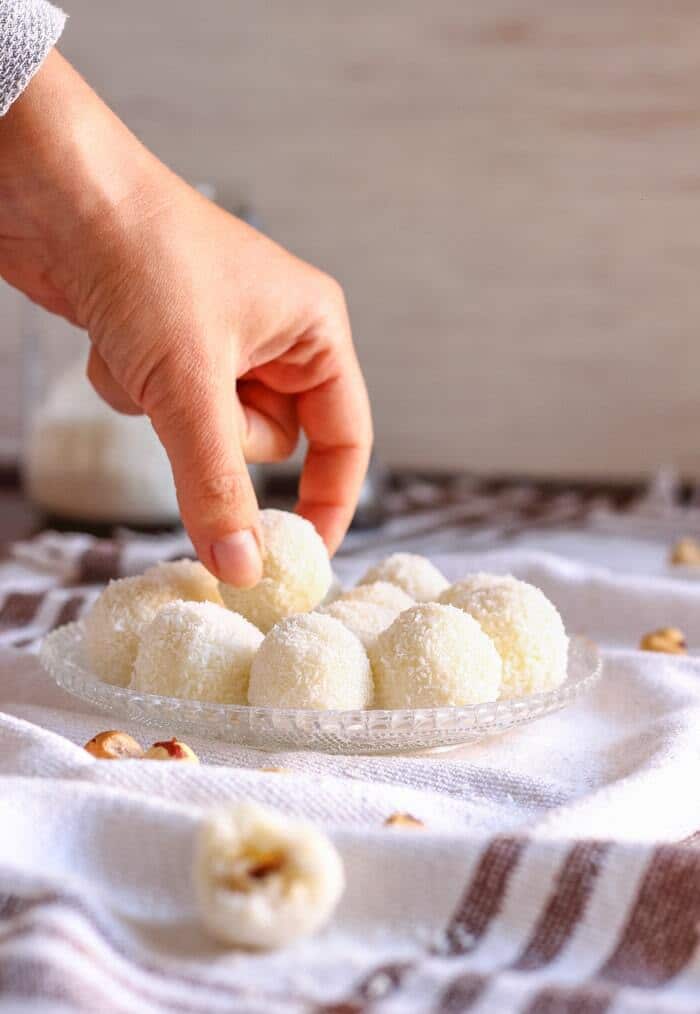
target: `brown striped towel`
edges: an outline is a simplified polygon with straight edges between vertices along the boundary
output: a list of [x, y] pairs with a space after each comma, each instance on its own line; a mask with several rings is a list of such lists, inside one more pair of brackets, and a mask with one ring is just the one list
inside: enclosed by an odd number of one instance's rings
[[[81, 615], [107, 575], [134, 572], [158, 558], [178, 556], [187, 548], [178, 535], [144, 540], [131, 536], [103, 545], [85, 536], [46, 535], [20, 548], [0, 569], [0, 1010], [104, 1012], [292, 1012], [323, 1014], [415, 1012], [688, 1012], [700, 1010], [700, 848], [700, 794], [695, 791], [700, 759], [700, 584], [621, 573], [525, 549], [482, 550], [462, 527], [470, 552], [449, 547], [435, 560], [453, 579], [476, 568], [510, 571], [541, 586], [558, 604], [570, 629], [592, 636], [603, 645], [607, 673], [598, 688], [572, 708], [495, 739], [444, 754], [409, 757], [335, 757], [312, 753], [263, 754], [229, 743], [187, 737], [203, 762], [200, 766], [95, 761], [80, 746], [96, 732], [122, 723], [59, 691], [42, 673], [31, 649], [46, 629]], [[349, 886], [334, 920], [322, 936], [277, 954], [236, 954], [216, 948], [198, 924], [190, 879], [193, 836], [208, 806], [245, 797], [305, 817], [328, 829], [343, 856]], [[682, 627], [692, 650], [688, 659], [637, 652], [639, 634], [663, 623]], [[336, 564], [344, 581], [354, 580], [378, 551], [359, 544]], [[420, 831], [384, 827], [385, 817], [397, 810], [413, 813], [427, 826]], [[128, 723], [128, 730], [146, 744], [174, 732]], [[289, 768], [284, 777], [264, 768]]]

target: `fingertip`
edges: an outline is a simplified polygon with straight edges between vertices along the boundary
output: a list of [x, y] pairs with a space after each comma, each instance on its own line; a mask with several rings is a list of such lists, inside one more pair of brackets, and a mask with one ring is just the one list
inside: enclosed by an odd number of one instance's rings
[[220, 538], [211, 545], [211, 557], [215, 575], [223, 582], [239, 588], [251, 588], [261, 580], [263, 569], [261, 551], [255, 534], [250, 528], [230, 533]]

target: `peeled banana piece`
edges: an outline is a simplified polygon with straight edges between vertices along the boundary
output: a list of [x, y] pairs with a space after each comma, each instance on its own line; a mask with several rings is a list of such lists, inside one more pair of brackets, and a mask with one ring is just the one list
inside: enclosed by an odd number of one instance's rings
[[345, 881], [342, 861], [335, 847], [323, 833], [309, 824], [253, 803], [244, 803], [214, 811], [203, 823], [197, 841], [194, 872], [195, 886], [202, 922], [211, 934], [223, 943], [249, 948], [268, 949], [282, 947], [313, 933], [328, 921], [344, 891]]

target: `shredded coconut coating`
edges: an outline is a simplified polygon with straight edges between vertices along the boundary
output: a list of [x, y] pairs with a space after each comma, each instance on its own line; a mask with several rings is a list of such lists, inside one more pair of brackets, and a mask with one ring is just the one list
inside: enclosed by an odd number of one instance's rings
[[434, 603], [418, 604], [401, 613], [388, 629], [379, 635], [370, 653], [375, 683], [375, 705], [380, 708], [427, 708], [449, 706], [468, 706], [497, 699], [500, 689], [502, 665], [496, 648], [477, 623], [465, 613], [453, 607]]
[[313, 610], [323, 599], [331, 585], [332, 573], [326, 547], [312, 524], [298, 515], [274, 509], [265, 509], [260, 514], [264, 542], [263, 577], [255, 587], [243, 590], [220, 582], [219, 587], [224, 604], [230, 609], [243, 615], [266, 634], [281, 618]]
[[456, 606], [473, 616], [494, 642], [503, 662], [503, 679], [501, 697], [510, 698], [557, 688], [565, 679], [567, 670], [568, 640], [562, 619], [556, 608], [539, 588], [510, 576], [475, 574], [451, 586], [440, 596], [440, 601]]
[[331, 574], [331, 582], [325, 595], [321, 602], [322, 605], [327, 605], [339, 598], [343, 593], [343, 587], [341, 581], [333, 571]]
[[331, 616], [338, 620], [358, 638], [366, 651], [370, 648], [377, 636], [391, 624], [400, 611], [368, 601], [348, 600], [340, 598], [325, 606], [320, 607], [318, 612]]
[[394, 553], [368, 570], [358, 584], [365, 585], [381, 581], [396, 585], [417, 602], [435, 601], [449, 583], [446, 578], [426, 557], [409, 553]]
[[170, 585], [145, 576], [138, 576], [111, 581], [95, 601], [84, 621], [85, 643], [88, 660], [95, 674], [105, 682], [120, 686], [127, 686], [130, 680], [142, 633], [161, 607], [176, 598], [176, 593]]
[[174, 592], [174, 597], [188, 601], [203, 602], [207, 601], [222, 605], [222, 601], [218, 586], [218, 581], [204, 566], [201, 562], [189, 559], [182, 559], [174, 561], [162, 562], [148, 568], [143, 575], [171, 586]]
[[194, 602], [174, 601], [162, 607], [143, 633], [134, 667], [130, 689], [140, 692], [180, 698], [229, 704], [246, 704], [251, 662], [263, 639], [263, 634], [243, 617], [211, 602]]
[[249, 704], [254, 706], [327, 710], [346, 710], [367, 708], [372, 704], [373, 682], [367, 654], [357, 637], [338, 620], [331, 616], [316, 612], [289, 617], [281, 621], [267, 634], [252, 664], [248, 697]]
[[344, 601], [358, 601], [371, 603], [394, 610], [396, 614], [415, 604], [414, 599], [397, 585], [386, 581], [377, 581], [371, 583], [359, 585], [340, 594], [338, 598]]

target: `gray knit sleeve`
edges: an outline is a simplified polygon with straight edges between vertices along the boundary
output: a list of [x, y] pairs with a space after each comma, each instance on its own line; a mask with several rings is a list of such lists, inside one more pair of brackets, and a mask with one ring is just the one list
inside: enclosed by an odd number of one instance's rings
[[25, 88], [61, 35], [66, 19], [64, 12], [45, 0], [0, 0], [0, 116], [5, 114], [15, 100]]

